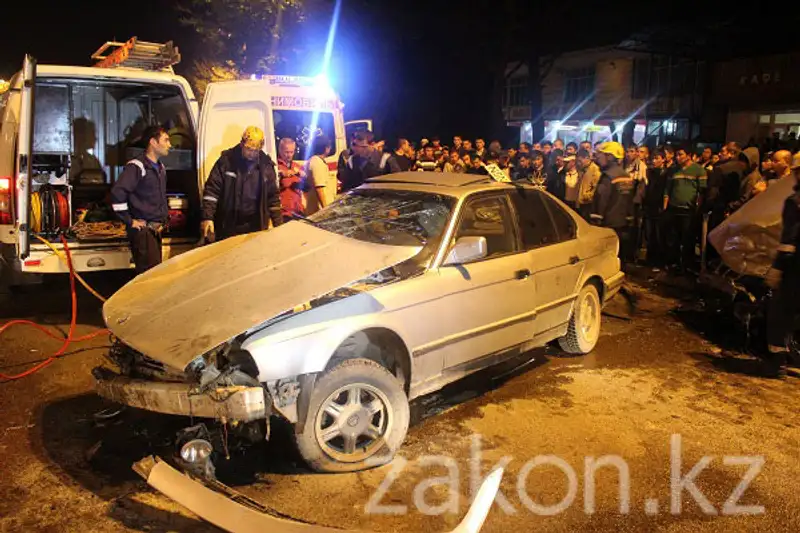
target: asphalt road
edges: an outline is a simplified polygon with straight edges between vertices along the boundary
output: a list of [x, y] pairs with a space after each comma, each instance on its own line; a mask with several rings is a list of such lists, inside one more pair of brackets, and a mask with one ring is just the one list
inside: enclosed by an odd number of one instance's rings
[[[564, 357], [555, 347], [536, 350], [494, 371], [481, 373], [413, 403], [413, 425], [397, 460], [390, 466], [355, 474], [317, 475], [304, 470], [290, 444], [287, 428], [278, 426], [269, 443], [239, 452], [218, 466], [219, 478], [268, 507], [296, 519], [327, 526], [385, 531], [446, 531], [455, 526], [467, 510], [471, 483], [505, 458], [506, 471], [501, 488], [504, 504], [496, 503], [482, 531], [799, 531], [797, 478], [800, 473], [797, 374], [782, 382], [758, 377], [759, 361], [741, 353], [745, 337], [734, 321], [698, 305], [696, 290], [668, 279], [657, 283], [640, 276], [641, 310], [631, 321], [622, 302], [613, 302], [604, 318], [603, 335], [596, 350], [586, 357]], [[92, 393], [91, 368], [100, 363], [107, 340], [102, 337], [80, 346], [47, 368], [23, 380], [0, 383], [0, 531], [217, 531], [185, 510], [147, 487], [129, 467], [145, 454], [167, 453], [171, 434], [188, 420], [145, 413], [127, 413], [106, 423], [93, 416], [108, 405]], [[58, 282], [20, 294], [0, 293], [0, 321], [26, 317], [66, 330], [70, 303], [65, 283]], [[0, 338], [0, 373], [19, 372], [58, 348], [59, 343], [29, 329], [17, 328]], [[102, 327], [99, 305], [86, 292], [80, 292], [79, 335]], [[94, 280], [106, 294], [125, 279]], [[592, 461], [606, 462], [592, 477]], [[393, 468], [397, 474], [392, 483], [386, 480]]]

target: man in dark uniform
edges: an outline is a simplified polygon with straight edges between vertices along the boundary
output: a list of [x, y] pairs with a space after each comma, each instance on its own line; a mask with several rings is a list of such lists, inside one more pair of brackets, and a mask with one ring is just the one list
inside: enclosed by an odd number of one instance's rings
[[782, 232], [777, 256], [766, 277], [766, 282], [773, 290], [768, 316], [767, 332], [769, 355], [767, 371], [771, 377], [783, 378], [786, 374], [787, 357], [790, 355], [788, 346], [793, 332], [797, 315], [800, 310], [798, 303], [798, 295], [800, 295], [800, 256], [797, 252], [800, 245], [800, 183], [797, 178], [800, 171], [800, 158], [796, 154], [791, 164], [796, 182], [794, 194], [785, 200], [782, 215]]
[[[621, 164], [625, 156], [625, 151], [621, 144], [616, 142], [605, 142], [598, 147], [596, 153], [596, 162], [601, 170], [601, 175], [596, 187], [589, 221], [593, 224], [613, 229], [618, 236], [620, 261], [625, 262], [634, 261], [634, 243], [632, 232], [634, 221], [634, 203], [640, 203], [644, 193], [642, 189], [643, 181], [635, 179], [627, 173]], [[628, 283], [623, 283], [620, 293], [627, 301], [630, 313], [634, 314], [637, 307], [638, 295]]]
[[267, 229], [270, 221], [275, 228], [282, 224], [281, 205], [274, 163], [263, 150], [265, 139], [263, 131], [255, 126], [248, 126], [244, 132], [239, 144], [223, 152], [213, 168], [205, 184], [202, 201], [202, 212], [201, 233], [207, 241], [220, 240], [233, 236]]
[[595, 192], [593, 208], [590, 219], [594, 224], [613, 229], [617, 233], [620, 243], [620, 259], [624, 262], [630, 262], [634, 260], [634, 244], [632, 232], [634, 221], [634, 205], [637, 201], [641, 203], [642, 192], [639, 186], [640, 182], [629, 175], [621, 165], [626, 153], [621, 144], [614, 142], [602, 143], [597, 152], [597, 164], [601, 169], [602, 173]]
[[144, 154], [128, 162], [111, 190], [112, 208], [126, 226], [136, 273], [140, 274], [162, 262], [161, 235], [168, 218], [168, 205], [166, 195], [166, 169], [159, 159], [167, 155], [171, 147], [169, 136], [164, 127], [152, 126], [145, 129], [142, 136], [145, 147]]

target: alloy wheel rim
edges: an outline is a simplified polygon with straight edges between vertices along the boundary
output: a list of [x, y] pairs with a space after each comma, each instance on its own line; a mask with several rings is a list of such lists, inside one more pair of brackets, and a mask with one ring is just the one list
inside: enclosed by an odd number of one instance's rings
[[589, 292], [584, 297], [581, 302], [579, 313], [579, 331], [584, 340], [591, 343], [595, 341], [599, 332], [599, 320], [597, 319], [599, 303], [593, 294]]
[[382, 448], [385, 442], [385, 437], [392, 429], [392, 413], [387, 396], [376, 387], [361, 382], [340, 387], [326, 398], [317, 414], [315, 424], [315, 435], [318, 445], [328, 456], [340, 462], [353, 463], [362, 461], [370, 457]]

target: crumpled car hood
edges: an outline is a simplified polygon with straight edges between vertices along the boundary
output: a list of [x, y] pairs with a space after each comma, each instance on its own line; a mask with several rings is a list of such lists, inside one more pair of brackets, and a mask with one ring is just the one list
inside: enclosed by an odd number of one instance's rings
[[792, 194], [795, 180], [790, 176], [782, 179], [749, 201], [708, 234], [708, 239], [720, 255], [725, 264], [739, 274], [763, 277], [771, 267], [779, 246], [782, 227], [782, 212], [785, 200]]
[[331, 233], [304, 222], [293, 221], [272, 230], [235, 237], [182, 254], [138, 276], [110, 298], [103, 307], [105, 322], [113, 334], [137, 351], [177, 369], [183, 369], [194, 359], [237, 335], [297, 306], [413, 257], [420, 251], [419, 247], [393, 246], [369, 243]]

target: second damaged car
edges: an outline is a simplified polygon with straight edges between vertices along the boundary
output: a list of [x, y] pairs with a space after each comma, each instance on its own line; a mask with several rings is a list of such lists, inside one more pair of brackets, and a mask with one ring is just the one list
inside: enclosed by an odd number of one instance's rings
[[[118, 342], [110, 354], [119, 369], [96, 368], [97, 392], [123, 404], [152, 411], [214, 419], [230, 425], [267, 429], [271, 416], [281, 416], [293, 424], [298, 451], [313, 469], [330, 472], [354, 471], [389, 461], [403, 442], [409, 423], [409, 401], [520, 352], [556, 340], [567, 353], [591, 352], [599, 337], [602, 305], [618, 291], [623, 278], [617, 257], [618, 241], [613, 231], [591, 226], [548, 193], [472, 175], [404, 173], [375, 178], [309, 218], [291, 222], [273, 230], [232, 238], [179, 256], [132, 280], [106, 303], [103, 316]], [[202, 456], [211, 452], [202, 446], [191, 452]]]

